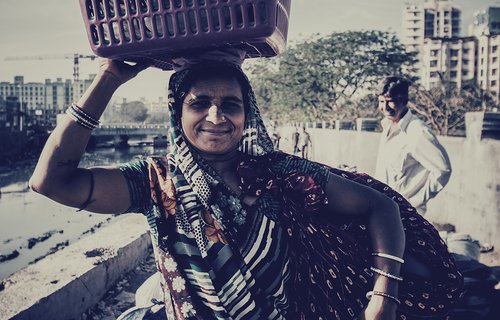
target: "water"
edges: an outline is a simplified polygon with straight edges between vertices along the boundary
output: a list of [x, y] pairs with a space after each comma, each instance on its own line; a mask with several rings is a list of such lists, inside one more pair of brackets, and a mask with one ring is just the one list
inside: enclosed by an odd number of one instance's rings
[[[28, 180], [37, 161], [33, 159], [16, 165], [8, 170], [3, 170], [0, 174], [0, 255], [11, 255], [16, 249], [19, 254], [15, 259], [0, 262], [0, 280], [25, 267], [30, 263], [46, 255], [52, 250], [65, 245], [66, 241], [70, 244], [89, 234], [94, 230], [111, 222], [118, 218], [112, 215], [104, 215], [85, 212], [76, 212], [76, 209], [64, 206], [55, 202], [28, 189]], [[101, 165], [111, 165], [129, 161], [146, 155], [159, 154], [165, 154], [166, 150], [149, 147], [132, 147], [127, 150], [101, 149], [85, 154], [81, 163], [82, 167]], [[32, 241], [33, 247], [29, 248], [29, 239], [42, 237], [49, 236], [46, 240]]]

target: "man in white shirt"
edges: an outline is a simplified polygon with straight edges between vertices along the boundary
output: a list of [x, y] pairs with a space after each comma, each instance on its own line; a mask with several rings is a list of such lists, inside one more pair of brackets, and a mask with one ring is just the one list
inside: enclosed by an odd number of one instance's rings
[[392, 76], [384, 79], [379, 92], [379, 100], [378, 107], [385, 117], [382, 121], [383, 130], [380, 142], [375, 177], [379, 180], [387, 184], [405, 197], [417, 210], [421, 215], [425, 214], [427, 201], [436, 196], [446, 185], [451, 175], [451, 167], [448, 154], [432, 132], [421, 120], [408, 109], [408, 90], [410, 82], [401, 77]]

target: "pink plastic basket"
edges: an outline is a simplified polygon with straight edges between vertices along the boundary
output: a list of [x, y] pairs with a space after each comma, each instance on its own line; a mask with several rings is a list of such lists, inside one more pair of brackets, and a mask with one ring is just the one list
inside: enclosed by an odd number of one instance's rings
[[284, 51], [286, 44], [291, 0], [79, 0], [91, 48], [97, 56], [129, 61], [153, 61], [155, 66], [165, 70], [171, 69], [171, 58], [216, 47], [227, 46], [241, 48], [247, 51], [247, 57], [265, 57], [274, 56]]

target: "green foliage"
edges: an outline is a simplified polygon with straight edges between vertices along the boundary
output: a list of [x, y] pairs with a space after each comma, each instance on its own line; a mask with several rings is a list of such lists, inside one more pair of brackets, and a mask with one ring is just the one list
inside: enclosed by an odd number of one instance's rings
[[124, 119], [125, 119], [131, 122], [144, 122], [148, 116], [148, 112], [146, 107], [143, 102], [139, 101], [133, 101], [122, 104], [120, 112]]
[[148, 118], [146, 120], [147, 123], [156, 124], [162, 124], [164, 125], [169, 123], [167, 111], [160, 113], [154, 113], [150, 114]]
[[257, 98], [262, 105], [263, 111], [283, 120], [325, 120], [335, 118], [343, 118], [359, 115], [358, 103], [351, 100], [366, 93], [385, 76], [392, 74], [401, 74], [404, 68], [411, 68], [415, 55], [406, 53], [403, 46], [394, 34], [380, 31], [365, 31], [361, 32], [349, 31], [340, 33], [334, 33], [324, 37], [316, 36], [310, 40], [292, 46], [280, 57], [264, 60], [251, 64], [249, 70], [256, 93]]

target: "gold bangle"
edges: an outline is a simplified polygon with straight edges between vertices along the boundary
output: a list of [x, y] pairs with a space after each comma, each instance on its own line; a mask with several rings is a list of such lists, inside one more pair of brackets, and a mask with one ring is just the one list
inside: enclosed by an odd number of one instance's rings
[[396, 297], [384, 292], [378, 291], [369, 291], [366, 293], [366, 297], [369, 301], [371, 299], [373, 295], [376, 295], [384, 297], [389, 299], [393, 301], [399, 305], [401, 304], [401, 301]]

